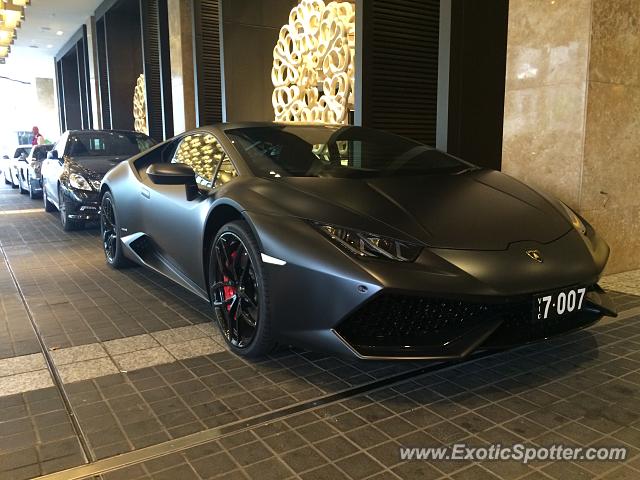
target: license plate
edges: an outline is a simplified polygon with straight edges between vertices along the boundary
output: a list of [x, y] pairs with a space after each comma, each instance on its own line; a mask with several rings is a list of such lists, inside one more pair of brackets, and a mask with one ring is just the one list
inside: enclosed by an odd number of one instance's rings
[[582, 309], [587, 288], [577, 288], [573, 289], [568, 289], [534, 297], [533, 315], [534, 319], [543, 320], [560, 317], [578, 311]]

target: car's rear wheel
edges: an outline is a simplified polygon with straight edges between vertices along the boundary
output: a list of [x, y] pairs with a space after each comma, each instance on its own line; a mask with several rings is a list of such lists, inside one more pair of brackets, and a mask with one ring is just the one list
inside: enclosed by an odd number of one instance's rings
[[44, 178], [43, 180], [43, 188], [42, 195], [44, 206], [45, 213], [46, 212], [52, 212], [55, 210], [55, 206], [48, 200], [48, 198], [45, 185], [44, 182]]
[[209, 289], [216, 320], [230, 349], [237, 354], [247, 357], [257, 357], [270, 352], [275, 346], [272, 334], [268, 293], [268, 282], [263, 271], [259, 248], [248, 225], [242, 221], [233, 221], [222, 227], [217, 234], [212, 244], [209, 254]]
[[69, 217], [69, 210], [70, 206], [67, 199], [66, 200], [61, 189], [59, 189], [58, 193], [58, 197], [59, 211], [61, 223], [64, 231], [72, 231], [78, 229], [81, 224], [75, 220]]
[[120, 229], [118, 223], [112, 193], [106, 192], [103, 197], [101, 203], [100, 223], [101, 229], [101, 237], [106, 260], [109, 265], [116, 269], [126, 268], [132, 264], [124, 255], [122, 244], [120, 237]]

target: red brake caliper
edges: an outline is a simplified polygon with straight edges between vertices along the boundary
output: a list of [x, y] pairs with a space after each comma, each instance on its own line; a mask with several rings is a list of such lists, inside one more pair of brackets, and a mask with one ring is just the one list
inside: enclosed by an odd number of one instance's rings
[[[236, 286], [230, 286], [224, 285], [223, 289], [225, 297], [225, 300], [233, 297], [236, 293]], [[237, 256], [237, 250], [231, 253], [230, 261], [233, 265]], [[228, 276], [224, 275], [223, 280], [226, 285], [230, 280]], [[227, 310], [230, 311], [231, 307], [231, 303], [227, 305]], [[231, 269], [231, 264], [227, 266]]]

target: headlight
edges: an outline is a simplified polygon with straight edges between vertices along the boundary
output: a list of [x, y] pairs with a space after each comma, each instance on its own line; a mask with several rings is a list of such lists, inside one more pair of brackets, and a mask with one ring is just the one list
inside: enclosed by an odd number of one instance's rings
[[325, 224], [313, 223], [314, 227], [331, 240], [340, 248], [359, 257], [384, 258], [404, 262], [413, 262], [418, 256], [422, 248], [421, 246], [408, 243], [397, 240], [368, 233]]
[[73, 173], [69, 174], [69, 183], [71, 187], [75, 189], [87, 191], [91, 191], [92, 187], [90, 183], [81, 175]]
[[96, 180], [90, 180], [90, 182], [93, 187], [96, 191], [98, 191], [100, 190], [101, 182], [102, 181]]
[[571, 209], [566, 205], [562, 203], [567, 215], [568, 219], [572, 225], [577, 231], [583, 235], [586, 235], [587, 231], [587, 228], [583, 222], [577, 214]]

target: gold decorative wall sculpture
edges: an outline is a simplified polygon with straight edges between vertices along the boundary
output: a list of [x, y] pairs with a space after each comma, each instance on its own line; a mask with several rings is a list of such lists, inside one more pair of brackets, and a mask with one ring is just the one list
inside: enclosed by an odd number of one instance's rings
[[278, 41], [274, 49], [274, 59], [271, 77], [274, 88], [272, 100], [276, 121], [293, 122], [334, 123], [347, 124], [349, 112], [354, 106], [355, 46], [355, 6], [347, 1], [333, 1], [327, 4], [322, 0], [302, 0], [291, 12], [288, 23], [281, 28]]
[[144, 74], [141, 74], [138, 78], [134, 92], [133, 103], [134, 129], [138, 132], [148, 135], [149, 134], [146, 112], [146, 91]]

